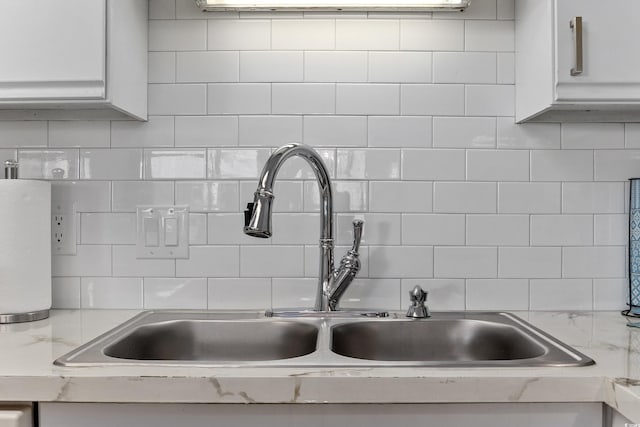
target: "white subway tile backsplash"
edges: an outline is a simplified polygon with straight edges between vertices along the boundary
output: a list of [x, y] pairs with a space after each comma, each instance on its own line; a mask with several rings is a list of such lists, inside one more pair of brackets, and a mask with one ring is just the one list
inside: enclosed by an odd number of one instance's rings
[[397, 310], [402, 308], [400, 305], [400, 279], [355, 279], [347, 289], [341, 299], [340, 306], [342, 308]]
[[498, 263], [498, 277], [503, 278], [557, 278], [561, 277], [561, 263], [562, 259], [561, 248], [549, 247], [502, 247], [497, 249], [499, 254]]
[[136, 212], [136, 206], [145, 205], [173, 205], [174, 201], [174, 182], [154, 182], [132, 181], [113, 181], [112, 204], [112, 210], [115, 212]]
[[239, 135], [239, 122], [238, 117], [230, 116], [180, 116], [175, 118], [175, 147], [199, 147], [222, 146], [233, 146], [238, 145]]
[[425, 180], [440, 181], [465, 180], [465, 154], [463, 150], [446, 150], [406, 149], [402, 151], [402, 180]]
[[445, 148], [494, 148], [496, 145], [496, 122], [495, 118], [476, 117], [434, 117], [433, 122], [433, 146]]
[[298, 278], [304, 276], [304, 246], [256, 246], [242, 245], [240, 248], [240, 277], [293, 277]]
[[531, 215], [531, 246], [584, 246], [593, 244], [593, 232], [594, 228], [592, 215]]
[[270, 154], [270, 150], [265, 148], [260, 149], [212, 149], [208, 150], [207, 168], [207, 177], [210, 179], [257, 179], [261, 170]]
[[18, 150], [19, 174], [20, 178], [29, 179], [74, 180], [79, 178], [79, 151], [76, 149], [58, 149], [54, 150]]
[[593, 168], [593, 151], [587, 150], [563, 151], [565, 150], [535, 150], [531, 152], [531, 181], [589, 181], [593, 180], [594, 173]]
[[207, 40], [207, 21], [203, 20], [188, 20], [183, 21], [175, 20], [151, 20], [149, 23], [149, 38], [148, 45], [149, 51], [181, 51], [206, 50]]
[[148, 83], [176, 83], [176, 52], [148, 52]]
[[272, 44], [271, 48], [277, 50], [330, 50], [335, 49], [336, 29], [335, 21], [331, 20], [313, 19], [272, 20]]
[[335, 101], [336, 97], [334, 84], [315, 83], [277, 83], [272, 85], [272, 109], [274, 114], [333, 114], [336, 108]]
[[148, 84], [148, 113], [154, 115], [195, 115], [207, 113], [207, 86], [203, 84]]
[[428, 182], [401, 182], [371, 181], [369, 189], [370, 204], [369, 207], [372, 212], [411, 212], [420, 213], [432, 211], [432, 183]]
[[466, 245], [471, 246], [529, 246], [529, 215], [500, 215], [467, 215], [466, 220]]
[[267, 278], [230, 278], [218, 279], [210, 278], [208, 281], [208, 309], [228, 309], [263, 310], [271, 307], [271, 280]]
[[303, 52], [275, 51], [250, 51], [248, 52], [240, 52], [240, 81], [245, 82], [297, 82], [303, 80]]
[[53, 121], [49, 123], [49, 147], [110, 147], [110, 125], [108, 121]]
[[337, 19], [335, 26], [336, 50], [397, 50], [400, 45], [400, 25], [398, 20], [389, 20], [367, 19], [365, 20]]
[[497, 140], [498, 148], [509, 149], [549, 149], [560, 148], [560, 124], [550, 123], [534, 123], [516, 124], [514, 117], [497, 117]]
[[465, 115], [465, 91], [463, 85], [455, 85], [451, 84], [445, 85], [415, 84], [403, 84], [400, 88], [401, 92], [400, 97], [400, 115], [408, 115], [461, 116]]
[[481, 20], [469, 20], [465, 22], [465, 51], [484, 51], [513, 52], [515, 49], [515, 29], [514, 22], [510, 20], [501, 21]]
[[171, 259], [138, 259], [136, 255], [136, 245], [112, 245], [113, 267], [113, 277], [175, 277], [175, 260]]
[[562, 139], [562, 149], [607, 149], [624, 148], [624, 124], [620, 123], [563, 123], [561, 127]]
[[434, 247], [434, 277], [443, 278], [493, 278], [497, 277], [497, 249], [489, 247]]
[[497, 195], [496, 184], [492, 183], [460, 183], [434, 182], [434, 212], [443, 213], [496, 213], [496, 203]]
[[365, 115], [395, 115], [399, 114], [400, 108], [400, 90], [398, 85], [384, 84], [349, 84], [343, 83], [336, 85], [336, 92], [335, 97], [336, 107], [336, 113], [350, 115], [354, 114]]
[[549, 279], [545, 280], [531, 280], [530, 287], [530, 310], [550, 311], [557, 310], [591, 310], [593, 307], [593, 296], [591, 280], [577, 279]]
[[15, 148], [38, 147], [46, 147], [48, 140], [48, 133], [47, 122], [41, 121], [0, 121], [0, 148]]
[[[333, 206], [334, 212], [361, 212], [368, 210], [368, 187], [367, 182], [349, 181], [335, 181], [332, 183], [333, 191]], [[304, 211], [319, 211], [320, 201], [318, 187], [316, 181], [306, 181], [304, 187]]]
[[207, 215], [203, 214], [199, 214], [189, 213], [189, 245], [203, 245], [207, 244], [207, 237], [208, 233], [207, 228]]
[[106, 245], [78, 245], [76, 248], [76, 256], [62, 255], [52, 255], [52, 276], [57, 277], [80, 276], [112, 276], [111, 247]]
[[315, 244], [318, 240], [319, 215], [307, 213], [278, 213], [273, 215], [272, 220], [272, 228], [273, 234], [270, 240], [273, 245], [296, 245]]
[[566, 247], [562, 249], [563, 262], [562, 267], [563, 277], [574, 278], [622, 278], [626, 276], [625, 263], [625, 255], [626, 251], [624, 246], [597, 246], [595, 247]]
[[515, 113], [515, 90], [513, 85], [466, 85], [466, 99], [465, 110], [467, 116], [513, 116]]
[[139, 309], [143, 308], [143, 294], [142, 290], [143, 286], [142, 279], [136, 278], [120, 278], [98, 277], [83, 277], [81, 280], [81, 307], [88, 309], [112, 309], [116, 308], [125, 309]]
[[304, 53], [304, 81], [311, 82], [363, 82], [367, 81], [367, 66], [368, 56], [366, 52], [350, 51], [310, 51]]
[[239, 205], [238, 197], [239, 193], [237, 182], [215, 181], [217, 182], [187, 181], [185, 182], [175, 182], [175, 201], [176, 205], [185, 205], [189, 206], [191, 212], [236, 212]]
[[433, 277], [434, 264], [433, 261], [433, 247], [423, 246], [369, 246], [369, 276], [373, 278], [422, 278]]
[[271, 95], [272, 90], [270, 85], [265, 83], [242, 83], [236, 84], [230, 83], [208, 84], [206, 108], [209, 114], [269, 114], [271, 111]]
[[302, 142], [302, 123], [303, 121], [301, 116], [244, 116], [239, 118], [239, 144], [242, 146], [271, 146], [276, 147], [291, 142]]
[[175, 261], [176, 277], [238, 277], [240, 268], [239, 251], [238, 246], [191, 246], [189, 253], [189, 259], [179, 259]]
[[454, 215], [428, 214], [402, 214], [402, 245], [417, 245], [460, 246], [465, 244], [465, 216], [460, 214]]
[[527, 181], [529, 177], [529, 152], [520, 150], [467, 150], [467, 171], [466, 176], [468, 181]]
[[318, 283], [318, 279], [306, 278], [274, 278], [272, 281], [272, 307], [275, 309], [291, 309], [312, 308], [314, 307], [316, 291]]
[[176, 82], [183, 83], [197, 83], [214, 81], [219, 82], [237, 82], [239, 79], [239, 57], [238, 52], [216, 51], [201, 52], [194, 51], [190, 52], [176, 52], [175, 76]]
[[89, 150], [80, 150], [80, 179], [107, 180], [138, 180], [143, 178], [142, 149], [91, 149]]
[[[365, 219], [360, 274], [341, 302], [344, 307], [407, 309], [410, 289], [418, 283], [430, 292], [430, 304], [440, 310], [617, 310], [623, 308], [627, 292], [626, 267], [628, 178], [638, 175], [640, 144], [640, 126], [632, 123], [548, 123], [514, 124], [514, 0], [474, 0], [465, 13], [254, 13], [202, 14], [192, 0], [151, 0], [150, 5], [149, 56], [149, 121], [64, 120], [0, 121], [0, 156], [22, 160], [22, 177], [52, 179], [52, 206], [75, 206], [78, 212], [78, 255], [53, 256], [54, 307], [128, 308], [255, 309], [314, 306], [318, 271], [318, 187], [312, 170], [303, 158], [288, 159], [277, 174], [272, 239], [253, 239], [242, 232], [245, 203], [252, 200], [260, 171], [274, 147], [300, 140], [318, 149], [333, 179], [336, 261], [351, 247], [353, 218]], [[136, 259], [136, 205], [189, 205], [190, 209], [189, 259]]]
[[136, 244], [136, 215], [132, 213], [83, 213], [80, 215], [81, 231], [81, 244]]
[[206, 149], [194, 150], [170, 150], [146, 149], [144, 152], [144, 175], [145, 179], [204, 179], [206, 176]]
[[495, 148], [496, 144], [496, 118], [456, 117], [435, 117], [433, 120], [433, 146], [445, 148]]
[[627, 215], [621, 214], [610, 214], [606, 215], [594, 215], [594, 245], [599, 246], [606, 246], [610, 245], [619, 246], [627, 245], [629, 242], [628, 238], [629, 234], [629, 220]]
[[436, 83], [476, 83], [495, 84], [497, 77], [497, 64], [496, 53], [480, 52], [435, 52], [433, 55], [433, 62], [434, 74], [433, 81]]
[[403, 310], [407, 308], [411, 305], [409, 294], [416, 285], [419, 285], [428, 292], [428, 304], [432, 307], [438, 307], [438, 311], [459, 311], [465, 309], [465, 279], [401, 279], [401, 306]]
[[111, 209], [111, 183], [106, 181], [84, 182], [73, 181], [65, 182], [52, 182], [52, 205], [58, 204], [62, 206], [75, 204], [77, 212], [109, 212]]
[[403, 83], [432, 83], [432, 54], [428, 52], [370, 52], [368, 64], [368, 82]]
[[497, 55], [497, 84], [515, 84], [515, 54], [506, 52], [498, 52]]
[[124, 148], [135, 147], [170, 147], [174, 145], [174, 117], [170, 116], [150, 116], [148, 122], [126, 121], [111, 121], [111, 147], [120, 147]]
[[593, 290], [594, 310], [621, 310], [627, 308], [626, 302], [628, 301], [628, 279], [621, 278], [617, 279], [593, 279]]
[[174, 19], [176, 14], [176, 7], [175, 0], [150, 0], [149, 3], [149, 7], [148, 11], [150, 20], [155, 19]]
[[79, 309], [81, 306], [80, 277], [54, 277], [52, 280], [52, 308], [57, 309]]
[[329, 146], [337, 146], [341, 147], [350, 146], [367, 146], [367, 118], [362, 116], [305, 116], [303, 120], [303, 143], [316, 147]]
[[400, 49], [405, 50], [428, 51], [460, 51], [464, 50], [464, 21], [460, 20], [401, 20], [400, 25]]
[[400, 150], [386, 149], [373, 149], [349, 150], [337, 149], [337, 162], [336, 179], [378, 179], [387, 180], [400, 178]]
[[208, 233], [206, 243], [210, 245], [238, 245], [242, 244], [257, 245], [271, 245], [271, 239], [260, 239], [251, 237], [244, 234], [242, 230], [244, 223], [244, 217], [243, 213], [217, 213], [207, 215], [207, 219], [208, 223], [207, 232]]
[[527, 310], [529, 307], [529, 281], [525, 279], [468, 279], [466, 282], [466, 310], [489, 310], [493, 311], [512, 310]]
[[207, 50], [229, 50], [233, 51], [244, 50], [266, 50], [271, 48], [271, 21], [264, 19], [210, 19], [206, 21], [207, 23]]
[[596, 181], [626, 181], [627, 179], [640, 176], [640, 150], [596, 150], [594, 153], [594, 172]]
[[144, 309], [207, 309], [207, 279], [203, 278], [193, 279], [161, 278], [145, 278], [143, 286]]
[[624, 183], [605, 183], [601, 182], [577, 183], [566, 182], [562, 184], [562, 212], [567, 213], [588, 214], [607, 213], [611, 214], [624, 213], [625, 199]]
[[498, 212], [502, 214], [511, 214], [516, 213], [525, 214], [529, 213], [533, 214], [540, 213], [561, 213], [561, 185], [558, 183], [531, 183], [527, 182], [517, 183], [506, 183], [498, 183]]
[[430, 147], [432, 144], [432, 119], [427, 117], [374, 116], [369, 116], [367, 132], [369, 147]]

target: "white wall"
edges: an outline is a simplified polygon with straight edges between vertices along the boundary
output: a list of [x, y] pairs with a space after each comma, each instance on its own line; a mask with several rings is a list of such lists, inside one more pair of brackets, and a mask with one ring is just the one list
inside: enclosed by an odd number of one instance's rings
[[[257, 175], [272, 148], [291, 141], [302, 141], [320, 150], [332, 173], [337, 213], [338, 259], [349, 243], [351, 218], [366, 219], [360, 278], [345, 295], [343, 306], [407, 307], [409, 291], [417, 282], [430, 291], [431, 309], [577, 310], [622, 308], [626, 299], [626, 179], [640, 174], [640, 126], [633, 124], [514, 124], [514, 0], [474, 0], [468, 12], [435, 14], [203, 14], [188, 0], [150, 0], [149, 122], [0, 122], [0, 156], [19, 156], [22, 177], [52, 178], [52, 168], [65, 169], [64, 179], [53, 181], [54, 201], [76, 201], [79, 214], [78, 255], [53, 257], [55, 307], [137, 308], [170, 307], [193, 308], [254, 308], [312, 305], [317, 271], [317, 189], [307, 166], [294, 160], [279, 175], [273, 239], [265, 241], [242, 235], [242, 210], [257, 185]], [[135, 256], [135, 204], [175, 204], [191, 205], [191, 258], [187, 260], [137, 260]]]

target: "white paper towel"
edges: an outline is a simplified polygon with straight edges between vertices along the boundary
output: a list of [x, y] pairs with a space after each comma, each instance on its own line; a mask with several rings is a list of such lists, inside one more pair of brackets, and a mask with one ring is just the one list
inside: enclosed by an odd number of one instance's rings
[[0, 179], [0, 314], [22, 313], [49, 309], [51, 305], [51, 186], [49, 182], [17, 179]]

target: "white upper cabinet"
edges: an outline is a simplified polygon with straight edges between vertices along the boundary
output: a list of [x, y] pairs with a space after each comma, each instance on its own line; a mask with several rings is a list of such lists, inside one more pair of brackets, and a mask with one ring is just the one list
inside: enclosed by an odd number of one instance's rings
[[147, 1], [139, 0], [1, 0], [0, 8], [0, 118], [19, 118], [24, 116], [46, 118], [111, 118], [127, 116], [146, 120], [147, 48]]
[[631, 0], [516, 0], [516, 121], [640, 121], [640, 50], [636, 42], [640, 37], [640, 2]]

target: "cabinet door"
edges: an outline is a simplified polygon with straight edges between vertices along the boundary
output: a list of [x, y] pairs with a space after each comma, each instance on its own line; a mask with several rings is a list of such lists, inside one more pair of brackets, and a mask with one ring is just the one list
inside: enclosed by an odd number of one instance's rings
[[[635, 0], [609, 0], [605, 1], [585, 0], [555, 0], [556, 20], [555, 24], [556, 38], [556, 101], [602, 101], [615, 102], [636, 101], [640, 99], [640, 51], [637, 42], [640, 37], [640, 2]], [[583, 24], [583, 73], [572, 77], [570, 71], [575, 65], [576, 51], [574, 31], [570, 27], [570, 21], [581, 15]]]
[[1, 0], [0, 5], [0, 56], [2, 63], [0, 67], [0, 101], [28, 101], [66, 99], [99, 99], [105, 97], [106, 7], [106, 0], [68, 0], [62, 1], [40, 0]]

